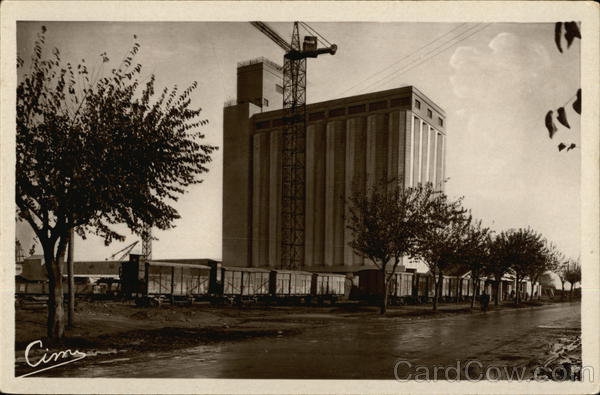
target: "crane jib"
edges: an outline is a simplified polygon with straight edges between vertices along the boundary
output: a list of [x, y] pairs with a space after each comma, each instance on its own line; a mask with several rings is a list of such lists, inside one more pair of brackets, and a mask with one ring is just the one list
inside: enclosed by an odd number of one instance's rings
[[310, 57], [315, 59], [319, 55], [328, 53], [332, 55], [336, 54], [337, 48], [335, 44], [328, 48], [321, 48], [316, 50], [306, 51], [298, 51], [292, 50], [285, 54], [284, 57], [291, 60], [298, 60]]

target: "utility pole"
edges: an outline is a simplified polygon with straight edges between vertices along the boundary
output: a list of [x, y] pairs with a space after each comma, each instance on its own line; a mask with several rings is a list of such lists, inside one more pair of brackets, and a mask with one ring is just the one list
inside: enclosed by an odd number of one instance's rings
[[68, 327], [72, 328], [74, 324], [75, 304], [75, 295], [74, 272], [74, 238], [75, 240], [74, 228], [71, 228], [69, 233], [68, 252], [67, 261], [68, 283]]

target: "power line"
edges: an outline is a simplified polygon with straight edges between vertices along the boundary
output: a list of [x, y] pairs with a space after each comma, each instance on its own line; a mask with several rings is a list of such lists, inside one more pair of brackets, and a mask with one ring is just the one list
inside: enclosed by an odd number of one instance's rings
[[[406, 55], [399, 60], [384, 68], [372, 74], [363, 80], [349, 88], [340, 93], [340, 96], [351, 90], [362, 84], [372, 78], [378, 75], [400, 63], [434, 43], [467, 24], [463, 23], [458, 26], [450, 30], [434, 39], [425, 45], [410, 53]], [[461, 32], [457, 37], [461, 34]]]
[[[417, 63], [411, 63], [398, 70], [397, 70], [365, 88], [365, 89], [373, 88], [380, 85], [381, 83], [386, 81], [390, 77], [400, 73], [404, 73], [410, 70], [424, 62], [442, 53], [448, 49], [461, 42], [482, 31], [492, 24], [489, 23], [482, 26], [480, 25], [468, 29], [461, 33], [457, 36], [443, 43], [420, 57], [417, 61]], [[469, 31], [469, 34], [458, 39], [461, 36]], [[430, 56], [426, 55], [433, 54]]]
[[300, 22], [300, 24], [304, 27], [310, 32], [322, 39], [322, 44], [327, 46], [331, 46], [331, 43], [320, 34], [313, 28], [306, 23], [304, 22]]

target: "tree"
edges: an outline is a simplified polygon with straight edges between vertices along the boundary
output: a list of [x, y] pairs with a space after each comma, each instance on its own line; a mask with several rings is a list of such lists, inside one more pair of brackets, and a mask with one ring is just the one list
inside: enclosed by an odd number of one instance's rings
[[[539, 282], [541, 276], [548, 271], [554, 271], [561, 259], [561, 253], [554, 244], [544, 239], [543, 243], [544, 245], [537, 259], [532, 261], [527, 270], [527, 274], [533, 285]], [[533, 298], [533, 291], [529, 298]]]
[[539, 281], [540, 285], [542, 288], [542, 294], [539, 296], [543, 296], [545, 290], [547, 291], [547, 295], [553, 297], [556, 289], [555, 283], [554, 282], [554, 278], [550, 272], [546, 272], [540, 277]]
[[569, 300], [572, 300], [573, 289], [575, 284], [581, 282], [581, 267], [578, 261], [571, 261], [568, 265], [565, 275], [566, 281], [570, 282], [570, 287]]
[[[24, 70], [25, 62], [18, 57], [16, 163], [16, 203], [18, 216], [32, 227], [42, 247], [49, 283], [48, 322], [47, 334], [50, 339], [60, 339], [64, 333], [62, 266], [70, 231], [74, 228], [82, 238], [91, 233], [104, 238], [107, 245], [113, 240], [124, 240], [123, 236], [112, 229], [112, 225], [125, 223], [133, 233], [143, 234], [144, 224], [163, 229], [171, 228], [179, 215], [172, 205], [189, 186], [200, 182], [199, 175], [209, 170], [205, 167], [216, 147], [200, 143], [203, 137], [196, 129], [208, 122], [199, 119], [200, 109], [191, 108], [190, 94], [197, 86], [196, 82], [179, 94], [176, 88], [162, 90], [161, 95], [155, 96], [153, 75], [140, 89], [141, 64], [132, 64], [140, 46], [136, 41], [119, 67], [106, 74], [98, 70], [92, 82], [84, 60], [76, 67], [62, 61], [59, 50], [54, 48], [51, 58], [42, 57], [46, 30], [44, 26], [36, 39], [28, 71]], [[104, 52], [102, 56], [103, 65], [110, 61]]]
[[380, 270], [384, 285], [381, 297], [381, 315], [386, 312], [389, 286], [402, 257], [413, 255], [416, 236], [426, 224], [426, 214], [436, 197], [436, 193], [430, 185], [419, 185], [415, 187], [406, 188], [394, 181], [381, 181], [366, 192], [354, 192], [347, 202], [349, 210], [348, 223], [347, 227], [351, 231], [353, 238], [348, 244], [357, 255], [370, 260]]
[[537, 264], [538, 260], [543, 259], [544, 245], [544, 241], [541, 235], [530, 228], [514, 230], [502, 231], [495, 240], [494, 255], [494, 259], [500, 260], [504, 265], [508, 265], [515, 275], [517, 288], [516, 293], [516, 304], [520, 303], [520, 291], [519, 287], [521, 282], [531, 270], [531, 265]]
[[474, 307], [476, 292], [478, 288], [479, 279], [487, 266], [489, 259], [489, 251], [490, 239], [492, 236], [490, 229], [481, 226], [481, 221], [475, 221], [467, 228], [462, 238], [462, 242], [458, 247], [458, 261], [466, 268], [470, 271], [472, 281], [471, 285], [472, 291], [471, 302], [471, 308]]
[[499, 292], [500, 284], [504, 275], [511, 271], [511, 261], [506, 258], [505, 244], [503, 239], [499, 235], [490, 240], [490, 254], [488, 264], [486, 268], [486, 273], [492, 276], [494, 280], [494, 301], [496, 307], [499, 303]]
[[455, 200], [450, 200], [446, 194], [439, 191], [431, 201], [427, 212], [426, 221], [422, 230], [417, 234], [416, 255], [423, 260], [428, 267], [434, 279], [434, 288], [433, 311], [437, 310], [437, 305], [443, 281], [444, 272], [450, 268], [461, 264], [461, 258], [460, 251], [464, 237], [472, 223], [472, 218], [462, 206], [462, 198]]
[[558, 276], [561, 283], [561, 301], [564, 301], [565, 291], [565, 286], [566, 278], [570, 262], [570, 260], [562, 260], [554, 271], [557, 275]]

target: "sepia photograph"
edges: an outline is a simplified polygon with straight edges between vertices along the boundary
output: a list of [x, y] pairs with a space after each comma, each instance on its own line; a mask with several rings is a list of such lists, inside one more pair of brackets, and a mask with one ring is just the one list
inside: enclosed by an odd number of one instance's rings
[[[2, 87], [3, 121], [3, 177], [10, 177], [10, 193], [3, 193], [3, 284], [11, 284], [4, 298], [3, 333], [10, 335], [1, 368], [24, 388], [45, 378], [318, 380], [385, 381], [397, 393], [416, 383], [529, 383], [533, 394], [537, 385], [598, 385], [598, 300], [597, 209], [598, 159], [597, 86], [585, 84], [582, 70], [597, 66], [598, 53], [586, 62], [584, 40], [598, 41], [598, 33], [571, 15], [529, 21], [464, 17], [413, 20], [361, 17], [359, 12], [345, 20], [331, 20], [331, 13], [318, 18], [317, 1], [312, 14], [262, 15], [256, 7], [244, 17], [171, 20], [158, 18], [14, 18], [11, 98]], [[583, 344], [586, 314], [592, 349]], [[598, 16], [598, 6], [588, 2], [590, 14]], [[329, 386], [328, 393], [348, 392]]]

